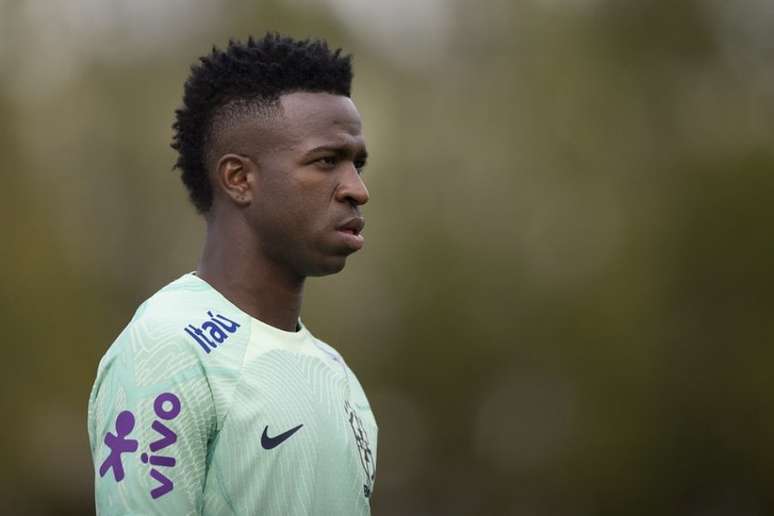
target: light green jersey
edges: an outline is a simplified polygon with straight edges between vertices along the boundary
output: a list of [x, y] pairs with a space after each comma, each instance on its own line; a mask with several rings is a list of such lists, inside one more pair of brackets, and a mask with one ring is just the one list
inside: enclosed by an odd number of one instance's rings
[[88, 428], [94, 465], [97, 513], [107, 515], [332, 515], [369, 515], [376, 463], [377, 426], [360, 383], [337, 352], [313, 336], [299, 321], [299, 332], [285, 332], [246, 315], [195, 274], [187, 274], [160, 290], [144, 303], [101, 360], [89, 403]]

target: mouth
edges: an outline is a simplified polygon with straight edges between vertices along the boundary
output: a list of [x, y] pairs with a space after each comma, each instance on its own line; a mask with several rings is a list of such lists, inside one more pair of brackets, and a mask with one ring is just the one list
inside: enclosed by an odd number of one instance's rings
[[353, 217], [337, 227], [336, 231], [340, 236], [345, 244], [355, 252], [364, 246], [364, 239], [362, 232], [366, 221], [361, 217]]

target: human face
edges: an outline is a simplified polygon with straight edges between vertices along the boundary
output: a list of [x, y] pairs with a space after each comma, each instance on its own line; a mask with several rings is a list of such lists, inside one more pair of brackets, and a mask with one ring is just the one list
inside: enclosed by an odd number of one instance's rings
[[254, 200], [247, 209], [247, 219], [265, 256], [299, 277], [316, 276], [334, 273], [344, 268], [346, 257], [363, 247], [364, 238], [361, 232], [364, 222], [360, 207], [368, 201], [369, 195], [361, 176], [366, 158], [366, 149], [361, 127], [361, 118], [353, 102], [348, 97], [323, 93], [297, 92], [280, 97], [281, 113], [271, 123], [270, 137], [264, 139], [253, 154], [257, 163], [255, 179], [250, 188]]

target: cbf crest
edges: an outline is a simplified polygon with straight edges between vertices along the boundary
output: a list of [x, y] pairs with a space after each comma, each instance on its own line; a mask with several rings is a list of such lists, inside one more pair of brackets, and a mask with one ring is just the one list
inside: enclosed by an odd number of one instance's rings
[[345, 400], [345, 409], [348, 421], [352, 430], [360, 461], [364, 471], [365, 481], [363, 487], [364, 497], [370, 498], [373, 488], [373, 484], [375, 476], [375, 469], [373, 453], [370, 446], [367, 433], [361, 419], [353, 409], [349, 402]]

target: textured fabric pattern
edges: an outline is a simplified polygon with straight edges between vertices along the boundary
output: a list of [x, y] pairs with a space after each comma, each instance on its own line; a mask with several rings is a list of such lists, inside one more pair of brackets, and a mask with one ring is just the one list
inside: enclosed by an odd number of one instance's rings
[[88, 428], [95, 469], [95, 494], [98, 514], [232, 515], [369, 515], [376, 462], [377, 426], [365, 395], [354, 374], [335, 350], [312, 336], [302, 324], [299, 332], [283, 332], [246, 315], [194, 274], [187, 274], [159, 291], [141, 307], [101, 360], [89, 403]]

